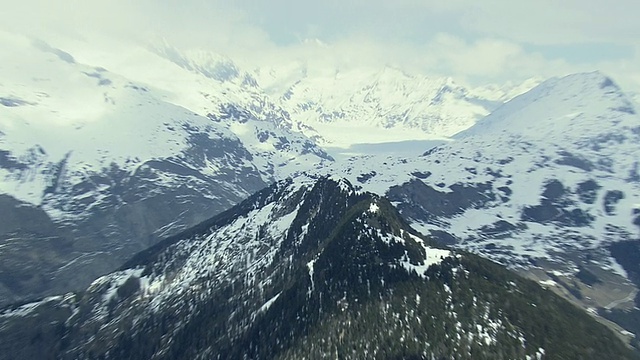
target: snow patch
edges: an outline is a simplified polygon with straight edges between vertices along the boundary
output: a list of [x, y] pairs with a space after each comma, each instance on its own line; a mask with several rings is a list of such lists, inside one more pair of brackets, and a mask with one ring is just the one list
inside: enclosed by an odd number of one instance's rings
[[282, 294], [280, 293], [279, 293], [270, 299], [264, 304], [259, 308], [258, 313], [262, 313], [268, 311], [268, 310], [275, 302], [279, 297]]
[[306, 264], [308, 271], [311, 283], [311, 287], [309, 291], [309, 295], [313, 292], [315, 288], [314, 279], [314, 267], [316, 260], [317, 262], [317, 257]]
[[371, 203], [369, 208], [369, 212], [373, 214], [377, 213], [379, 209], [379, 206], [375, 203]]
[[63, 300], [63, 296], [51, 296], [39, 301], [22, 305], [15, 309], [11, 310], [7, 310], [1, 314], [0, 312], [0, 317], [21, 317], [26, 316], [30, 314], [40, 306], [47, 303], [52, 302], [57, 302]]
[[129, 278], [134, 277], [140, 277], [144, 269], [141, 268], [137, 269], [127, 269], [119, 272], [113, 273], [97, 280], [96, 281], [109, 283], [109, 288], [104, 292], [102, 296], [103, 302], [105, 304], [109, 303], [113, 298], [117, 296], [117, 292], [118, 288], [126, 282]]
[[549, 280], [544, 280], [539, 282], [540, 285], [552, 287], [554, 286], [558, 286], [558, 285], [554, 280], [548, 279]]
[[426, 255], [422, 265], [417, 265], [411, 264], [409, 260], [403, 261], [402, 260], [401, 264], [406, 270], [411, 271], [415, 271], [419, 275], [423, 276], [429, 267], [433, 265], [439, 264], [446, 258], [452, 256], [452, 252], [450, 250], [446, 250], [429, 247], [425, 247]]

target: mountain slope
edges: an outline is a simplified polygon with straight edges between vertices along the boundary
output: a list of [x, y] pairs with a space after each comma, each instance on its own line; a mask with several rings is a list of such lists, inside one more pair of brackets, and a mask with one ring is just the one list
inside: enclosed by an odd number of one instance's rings
[[[189, 109], [169, 90], [132, 79], [103, 67], [101, 63], [89, 65], [79, 62], [71, 53], [41, 42], [1, 32], [0, 44], [7, 56], [0, 70], [0, 117], [0, 192], [14, 200], [0, 203], [2, 213], [24, 213], [21, 208], [31, 208], [33, 214], [44, 212], [50, 225], [47, 231], [39, 230], [27, 216], [15, 219], [18, 226], [0, 228], [1, 257], [3, 265], [0, 275], [0, 304], [84, 287], [97, 277], [120, 266], [124, 260], [162, 238], [194, 225], [230, 207], [273, 181], [333, 160], [309, 139], [289, 129], [285, 112], [249, 91], [252, 85], [198, 76], [149, 50], [134, 48], [139, 60], [146, 60], [146, 77], [166, 71], [168, 79], [181, 76], [200, 85], [198, 91], [208, 88], [215, 95], [199, 94], [201, 108]], [[52, 244], [59, 238], [60, 250], [48, 245], [40, 247], [37, 243]], [[238, 100], [223, 96], [225, 91], [240, 95]], [[20, 263], [6, 258], [21, 253]], [[116, 67], [128, 75], [130, 66]]]
[[[289, 358], [335, 356], [347, 358], [450, 358], [537, 358], [586, 357], [628, 358], [630, 353], [614, 335], [582, 312], [532, 282], [517, 277], [501, 267], [470, 254], [435, 248], [402, 220], [387, 200], [368, 193], [358, 193], [347, 181], [322, 178], [315, 181], [279, 182], [235, 207], [189, 231], [166, 240], [132, 259], [119, 271], [96, 280], [85, 292], [59, 297], [5, 311], [0, 317], [2, 356], [16, 358], [46, 354], [61, 358]], [[23, 324], [40, 324], [26, 329]]]
[[[640, 118], [631, 104], [611, 80], [598, 73], [592, 73], [551, 80], [509, 102], [468, 130], [459, 134], [451, 141], [431, 149], [421, 156], [400, 158], [392, 156], [376, 155], [353, 158], [335, 167], [335, 172], [344, 175], [367, 190], [382, 194], [389, 192], [391, 199], [398, 202], [402, 213], [427, 228], [449, 231], [461, 239], [470, 238], [469, 245], [492, 240], [477, 236], [481, 229], [501, 219], [510, 223], [524, 245], [530, 237], [557, 237], [549, 245], [549, 251], [556, 251], [562, 232], [578, 235], [594, 247], [613, 237], [630, 239], [637, 235], [637, 215], [633, 212], [638, 202], [638, 163], [640, 132]], [[544, 244], [539, 243], [532, 255], [545, 256]], [[525, 255], [523, 249], [518, 246], [510, 252]], [[523, 223], [527, 228], [518, 230]]]

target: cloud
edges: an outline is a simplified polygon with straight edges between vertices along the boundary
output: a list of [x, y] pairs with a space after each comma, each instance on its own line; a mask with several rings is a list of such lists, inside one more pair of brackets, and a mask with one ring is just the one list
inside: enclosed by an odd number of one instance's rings
[[246, 25], [243, 12], [233, 7], [226, 7], [215, 1], [186, 0], [182, 2], [173, 0], [139, 0], [135, 1], [117, 0], [106, 1], [90, 0], [30, 0], [14, 1], [0, 0], [0, 6], [10, 10], [0, 13], [0, 26], [6, 30], [23, 33], [33, 36], [46, 37], [56, 33], [75, 36], [85, 36], [89, 34], [108, 35], [125, 39], [148, 39], [152, 37], [163, 37], [182, 43], [187, 46], [224, 44], [235, 42], [241, 44], [249, 40], [264, 41], [267, 36], [259, 27]]
[[[485, 82], [521, 81], [530, 77], [544, 77], [597, 69], [611, 73], [630, 87], [640, 89], [638, 53], [640, 30], [635, 21], [635, 14], [640, 13], [640, 3], [633, 0], [618, 0], [614, 3], [594, 0], [568, 0], [560, 2], [550, 0], [524, 1], [489, 0], [478, 2], [463, 0], [368, 0], [284, 1], [240, 0], [232, 3], [219, 0], [110, 0], [29, 0], [15, 1], [1, 0], [0, 27], [46, 39], [54, 34], [82, 37], [98, 34], [140, 42], [163, 38], [180, 48], [198, 48], [219, 52], [249, 66], [276, 65], [291, 62], [303, 62], [311, 66], [346, 67], [394, 65], [415, 72], [450, 76], [478, 84]], [[584, 44], [579, 60], [566, 55], [576, 54], [569, 45]], [[630, 50], [613, 52], [601, 51], [612, 46]], [[320, 45], [307, 39], [318, 39], [325, 45]]]
[[622, 86], [623, 90], [634, 92], [636, 95], [640, 95], [640, 45], [635, 47], [633, 56], [627, 58], [601, 62], [595, 65], [597, 69], [602, 71], [607, 74], [612, 75], [617, 82]]
[[501, 38], [520, 43], [543, 45], [585, 43], [612, 43], [628, 45], [637, 45], [640, 38], [640, 28], [637, 24], [637, 15], [640, 11], [640, 2], [633, 0], [618, 0], [614, 2], [595, 0], [543, 0], [531, 1], [489, 0], [479, 1], [459, 0], [437, 1], [406, 0], [398, 2], [388, 2], [404, 10], [398, 10], [407, 13], [411, 13], [409, 17], [420, 16], [424, 21], [435, 17], [457, 24], [449, 28], [457, 27], [463, 30], [465, 36], [478, 37]]

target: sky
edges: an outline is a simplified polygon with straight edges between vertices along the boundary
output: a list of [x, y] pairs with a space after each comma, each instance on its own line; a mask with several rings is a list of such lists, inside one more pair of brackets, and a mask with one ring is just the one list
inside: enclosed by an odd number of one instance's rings
[[487, 0], [479, 1], [457, 0], [326, 0], [322, 1], [248, 0], [229, 1], [213, 0], [111, 0], [29, 0], [15, 1], [0, 0], [0, 28], [40, 38], [60, 34], [79, 37], [99, 34], [142, 42], [162, 38], [181, 49], [204, 49], [224, 54], [241, 64], [252, 66], [273, 66], [295, 60], [307, 61], [313, 66], [335, 66], [340, 68], [393, 65], [412, 73], [449, 76], [472, 85], [518, 83], [530, 78], [544, 78], [577, 72], [599, 70], [611, 76], [627, 91], [640, 92], [640, 1], [634, 0], [553, 0]]

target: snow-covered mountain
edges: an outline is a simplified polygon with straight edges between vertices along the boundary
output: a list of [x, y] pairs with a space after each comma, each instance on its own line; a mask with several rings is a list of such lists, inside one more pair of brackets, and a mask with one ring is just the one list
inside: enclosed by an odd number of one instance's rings
[[[610, 78], [596, 72], [548, 80], [526, 93], [511, 100], [469, 129], [458, 134], [450, 141], [430, 149], [420, 156], [373, 155], [353, 158], [332, 171], [346, 177], [364, 189], [387, 195], [412, 224], [425, 233], [430, 233], [443, 241], [525, 271], [527, 276], [533, 277], [591, 309], [613, 305], [632, 306], [636, 289], [627, 273], [611, 255], [610, 246], [618, 241], [638, 239], [640, 231], [640, 179], [638, 172], [640, 153], [640, 117], [632, 103]], [[586, 273], [593, 274], [600, 281], [594, 284], [583, 283], [580, 279]]]
[[97, 279], [82, 293], [53, 297], [0, 312], [0, 359], [54, 358], [67, 359], [194, 359], [217, 358], [235, 359], [366, 358], [452, 358], [469, 359], [506, 357], [516, 359], [584, 357], [627, 359], [632, 354], [615, 335], [589, 316], [541, 287], [477, 256], [434, 247], [431, 241], [407, 226], [387, 199], [358, 191], [345, 179], [301, 179], [276, 183], [233, 208], [136, 256], [118, 271]]
[[[136, 48], [131, 60], [120, 66], [112, 65], [122, 73], [105, 68], [112, 60], [91, 64], [83, 63], [71, 53], [40, 41], [2, 33], [0, 43], [4, 56], [0, 74], [0, 185], [2, 213], [26, 214], [0, 229], [2, 236], [2, 282], [0, 286], [0, 303], [86, 284], [97, 276], [120, 265], [124, 260], [160, 239], [199, 222], [230, 207], [271, 182], [332, 161], [330, 157], [306, 137], [291, 131], [287, 113], [254, 90], [255, 84], [248, 78], [237, 79], [231, 73], [223, 77], [181, 63], [167, 50]], [[221, 60], [210, 64], [213, 72], [233, 65]], [[176, 84], [197, 94], [180, 92], [171, 85]], [[136, 74], [142, 64], [147, 68], [134, 79], [126, 76]], [[164, 79], [155, 84], [145, 82], [155, 77]], [[44, 220], [34, 224], [33, 218]]]
[[[0, 219], [0, 304], [80, 288], [122, 264], [131, 255], [232, 206], [270, 183], [289, 177], [336, 175], [347, 178], [362, 189], [389, 197], [400, 213], [424, 234], [511, 266], [591, 309], [632, 307], [637, 288], [628, 266], [610, 246], [638, 238], [640, 219], [639, 195], [640, 121], [633, 100], [601, 73], [581, 74], [546, 81], [527, 92], [536, 80], [515, 86], [469, 89], [447, 78], [438, 79], [409, 75], [393, 68], [336, 71], [296, 65], [275, 69], [243, 70], [229, 58], [206, 52], [179, 50], [166, 43], [144, 46], [121, 42], [90, 43], [82, 39], [63, 39], [53, 44], [0, 32], [0, 49], [5, 56], [0, 72], [0, 213], [11, 214]], [[317, 143], [346, 149], [355, 156], [330, 157]]]
[[[379, 69], [375, 68], [339, 69], [309, 69], [305, 63], [294, 63], [277, 69], [258, 69], [255, 74], [258, 81], [273, 98], [279, 99], [282, 106], [288, 110], [294, 122], [312, 127], [322, 137], [318, 141], [328, 146], [347, 147], [353, 144], [427, 139], [448, 137], [468, 128], [504, 102], [534, 86], [534, 81], [511, 88], [489, 87], [474, 89], [458, 85], [453, 79], [412, 75], [390, 66]], [[302, 128], [303, 132], [311, 137], [318, 135]]]

